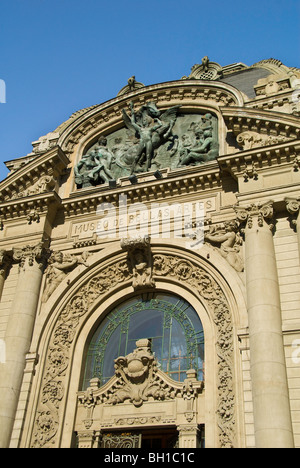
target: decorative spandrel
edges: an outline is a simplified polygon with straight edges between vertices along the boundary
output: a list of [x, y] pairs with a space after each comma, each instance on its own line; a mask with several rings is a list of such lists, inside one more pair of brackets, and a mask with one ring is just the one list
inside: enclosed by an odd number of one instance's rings
[[158, 170], [166, 168], [175, 169], [180, 167], [199, 166], [215, 159], [219, 155], [218, 132], [218, 124], [217, 117], [210, 113], [200, 114], [186, 114], [181, 111], [179, 106], [174, 106], [161, 112], [153, 101], [141, 106], [137, 111], [130, 102], [130, 108], [123, 111], [124, 128], [117, 131], [105, 137], [101, 135], [96, 143], [91, 146], [83, 156], [74, 169], [76, 183], [78, 188], [88, 187], [105, 183], [135, 174]]

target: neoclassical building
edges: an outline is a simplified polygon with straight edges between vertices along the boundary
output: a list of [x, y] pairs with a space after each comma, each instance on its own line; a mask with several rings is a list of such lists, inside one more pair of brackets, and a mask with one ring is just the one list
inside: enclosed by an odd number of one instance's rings
[[300, 447], [300, 136], [300, 71], [271, 58], [249, 66], [239, 62], [223, 67], [205, 57], [186, 77], [145, 87], [132, 76], [113, 100], [78, 111], [53, 131], [34, 142], [31, 154], [6, 162], [10, 174], [1, 182], [0, 217], [0, 446], [14, 448], [209, 448]]

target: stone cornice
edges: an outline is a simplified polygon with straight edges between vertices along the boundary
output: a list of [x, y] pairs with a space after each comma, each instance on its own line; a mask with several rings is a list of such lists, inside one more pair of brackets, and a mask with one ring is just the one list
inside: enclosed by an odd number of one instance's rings
[[44, 176], [50, 176], [56, 179], [61, 175], [63, 170], [67, 167], [70, 161], [61, 149], [60, 147], [56, 146], [56, 147], [27, 163], [25, 166], [10, 174], [0, 183], [1, 201], [5, 202], [17, 198], [21, 192], [25, 192], [36, 183]]
[[229, 107], [223, 107], [221, 110], [222, 115], [229, 129], [233, 131], [236, 136], [245, 131], [252, 131], [264, 135], [275, 136], [280, 136], [291, 139], [300, 139], [300, 123], [299, 118], [289, 115], [277, 112], [264, 111], [242, 107], [237, 107], [233, 108]]
[[255, 167], [256, 172], [263, 169], [268, 169], [282, 165], [291, 166], [291, 171], [295, 171], [298, 170], [296, 164], [300, 155], [300, 141], [292, 141], [276, 145], [267, 146], [234, 153], [218, 157], [217, 159], [222, 171], [228, 172], [235, 178], [245, 174], [245, 170], [250, 167]]
[[34, 210], [38, 216], [45, 214], [48, 210], [50, 206], [58, 206], [61, 204], [61, 200], [56, 192], [47, 192], [49, 193], [44, 193], [17, 199], [11, 200], [0, 204], [0, 219], [2, 224], [6, 220], [17, 218], [28, 217]]

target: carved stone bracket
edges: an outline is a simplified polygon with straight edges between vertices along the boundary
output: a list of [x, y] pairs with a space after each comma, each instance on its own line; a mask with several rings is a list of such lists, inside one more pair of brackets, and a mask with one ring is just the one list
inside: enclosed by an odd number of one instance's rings
[[298, 199], [287, 198], [285, 199], [286, 203], [286, 206], [289, 213], [295, 215], [299, 212], [300, 206], [300, 198]]
[[121, 241], [121, 249], [128, 251], [128, 257], [129, 263], [131, 267], [133, 275], [132, 285], [134, 289], [139, 289], [147, 287], [155, 288], [155, 284], [154, 280], [152, 276], [152, 262], [153, 264], [150, 241], [150, 236], [145, 236], [143, 237], [123, 239]]

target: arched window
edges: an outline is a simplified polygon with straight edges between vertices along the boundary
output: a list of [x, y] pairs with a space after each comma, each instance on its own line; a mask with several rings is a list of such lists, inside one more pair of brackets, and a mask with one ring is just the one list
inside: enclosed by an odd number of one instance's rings
[[88, 350], [84, 376], [83, 389], [87, 388], [92, 377], [99, 377], [102, 386], [114, 375], [114, 360], [120, 356], [125, 356], [132, 352], [138, 339], [147, 338], [152, 341], [152, 349], [159, 364], [160, 369], [166, 373], [174, 380], [183, 381], [186, 377], [186, 371], [192, 368], [197, 370], [199, 380], [203, 380], [204, 354], [204, 337], [202, 324], [194, 308], [186, 301], [174, 295], [159, 293], [134, 297], [111, 311], [102, 322], [92, 337]]

